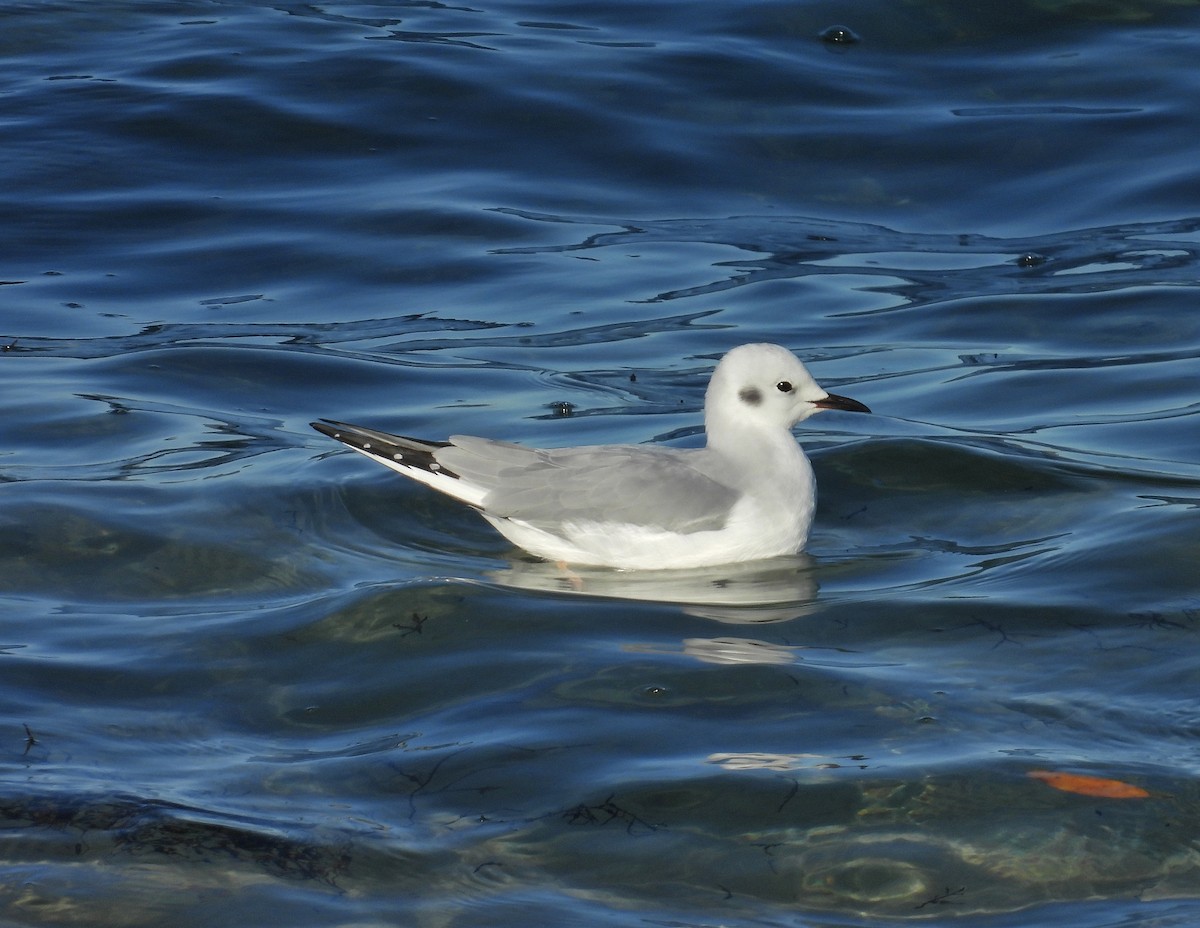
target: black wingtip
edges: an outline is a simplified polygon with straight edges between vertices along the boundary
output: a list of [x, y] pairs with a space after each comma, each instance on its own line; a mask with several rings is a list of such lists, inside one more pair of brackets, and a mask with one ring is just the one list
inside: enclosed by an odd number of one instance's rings
[[458, 479], [458, 475], [436, 462], [435, 451], [448, 446], [449, 442], [429, 442], [391, 434], [334, 420], [322, 419], [309, 423], [315, 430], [358, 451], [366, 453], [382, 462], [385, 458], [432, 473]]
[[320, 433], [330, 437], [336, 437], [336, 433], [343, 424], [332, 420], [323, 419], [309, 423], [312, 428]]

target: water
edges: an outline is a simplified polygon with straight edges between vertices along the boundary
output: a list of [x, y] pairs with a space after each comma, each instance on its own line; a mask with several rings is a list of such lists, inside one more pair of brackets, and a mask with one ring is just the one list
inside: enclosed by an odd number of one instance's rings
[[[974, 926], [1173, 926], [1200, 920], [1200, 790], [1197, 554], [1200, 195], [1195, 170], [1200, 10], [1190, 2], [1026, 2], [985, 9], [957, 3], [543, 4], [104, 2], [0, 3], [0, 491], [0, 919], [7, 925], [790, 926], [952, 922]], [[306, 422], [325, 415], [434, 438], [455, 430], [548, 445], [614, 441], [695, 443], [706, 374], [729, 346], [763, 338], [797, 350], [824, 385], [870, 404], [875, 416], [820, 415], [803, 430], [822, 494], [808, 556], [723, 570], [644, 577], [585, 571], [574, 581], [515, 552], [472, 512], [408, 484], [311, 432]], [[1131, 783], [1148, 795], [1120, 800], [1052, 788], [1039, 770]], [[848, 26], [862, 41], [831, 47], [817, 37], [830, 25]]]

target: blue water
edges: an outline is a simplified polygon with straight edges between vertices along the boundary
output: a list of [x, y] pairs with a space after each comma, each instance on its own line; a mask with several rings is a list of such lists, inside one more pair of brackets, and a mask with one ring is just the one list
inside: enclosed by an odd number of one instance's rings
[[[803, 928], [942, 922], [973, 926], [1190, 926], [1200, 922], [1200, 464], [1200, 173], [1200, 6], [1166, 0], [680, 4], [105, 2], [0, 3], [0, 923], [5, 925], [692, 926]], [[308, 421], [327, 416], [434, 439], [460, 431], [544, 445], [698, 441], [705, 379], [725, 349], [759, 339], [793, 348], [823, 385], [869, 404], [876, 415], [821, 414], [801, 430], [822, 494], [808, 555], [738, 568], [652, 575], [560, 571], [521, 556], [470, 510], [409, 483], [309, 430]], [[1098, 776], [1145, 792], [1123, 800], [1054, 788], [1046, 773]], [[856, 43], [822, 42], [834, 24], [853, 30]]]

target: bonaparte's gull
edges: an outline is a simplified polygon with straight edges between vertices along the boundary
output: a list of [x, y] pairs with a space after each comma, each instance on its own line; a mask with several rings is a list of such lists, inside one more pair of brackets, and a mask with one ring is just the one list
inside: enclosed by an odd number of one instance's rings
[[563, 563], [633, 569], [689, 568], [733, 563], [795, 553], [805, 545], [814, 511], [816, 490], [811, 464], [789, 430], [821, 409], [870, 412], [861, 402], [824, 391], [790, 350], [771, 344], [746, 344], [728, 351], [714, 371], [706, 392], [704, 414], [707, 446], [699, 450], [639, 445], [606, 445], [542, 450], [479, 437], [455, 435], [444, 442], [413, 439], [330, 420], [311, 423], [316, 430], [394, 470], [472, 506], [506, 538], [539, 557]]

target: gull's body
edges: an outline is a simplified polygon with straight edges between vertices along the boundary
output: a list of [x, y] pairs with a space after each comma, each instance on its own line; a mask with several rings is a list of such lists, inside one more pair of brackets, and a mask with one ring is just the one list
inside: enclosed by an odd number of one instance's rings
[[683, 568], [716, 565], [796, 553], [806, 542], [815, 507], [816, 489], [811, 465], [789, 430], [821, 409], [869, 412], [863, 404], [822, 390], [794, 354], [776, 345], [750, 344], [733, 349], [719, 362], [705, 396], [706, 448], [684, 449], [637, 445], [611, 445], [542, 450], [471, 436], [451, 436], [447, 442], [426, 442], [332, 421], [315, 422], [312, 427], [394, 470], [472, 506], [511, 542], [540, 557], [564, 563], [634, 569]]

